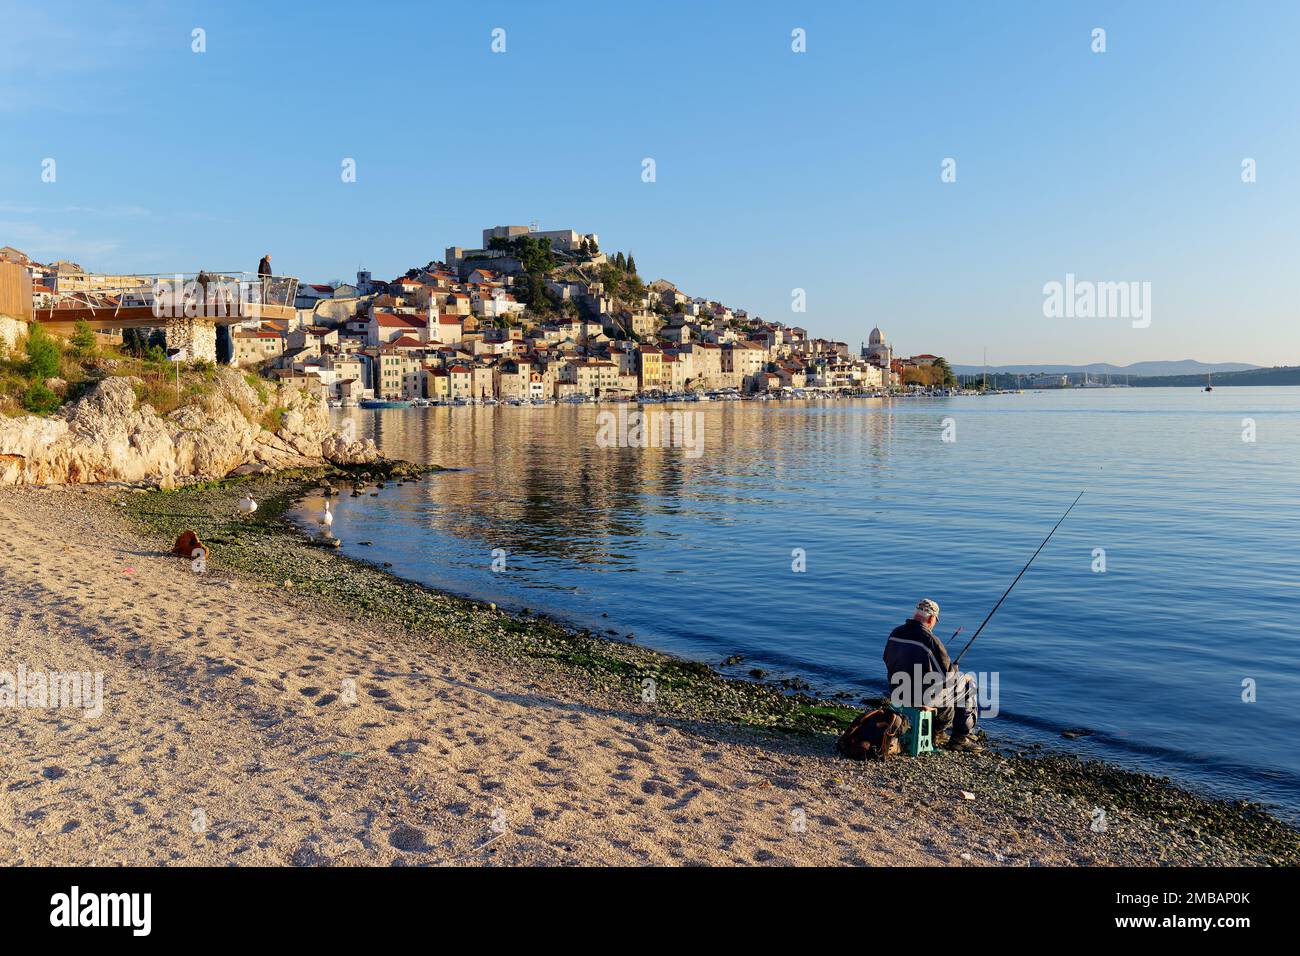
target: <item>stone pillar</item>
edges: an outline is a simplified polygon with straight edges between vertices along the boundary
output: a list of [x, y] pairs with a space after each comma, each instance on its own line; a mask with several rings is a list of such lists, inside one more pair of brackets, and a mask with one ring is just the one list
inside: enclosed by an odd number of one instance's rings
[[201, 318], [178, 317], [166, 320], [165, 333], [166, 344], [169, 349], [186, 348], [188, 361], [207, 361], [215, 364], [217, 359], [216, 340], [216, 325], [212, 321]]

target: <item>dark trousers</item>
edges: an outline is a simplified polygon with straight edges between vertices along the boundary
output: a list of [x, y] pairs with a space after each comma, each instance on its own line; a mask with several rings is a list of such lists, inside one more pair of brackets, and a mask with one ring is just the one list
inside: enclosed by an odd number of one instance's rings
[[970, 674], [957, 674], [951, 685], [951, 692], [944, 695], [943, 703], [937, 707], [933, 718], [932, 733], [937, 738], [940, 732], [950, 727], [952, 739], [960, 739], [972, 733], [976, 729], [978, 705], [977, 688], [974, 676]]

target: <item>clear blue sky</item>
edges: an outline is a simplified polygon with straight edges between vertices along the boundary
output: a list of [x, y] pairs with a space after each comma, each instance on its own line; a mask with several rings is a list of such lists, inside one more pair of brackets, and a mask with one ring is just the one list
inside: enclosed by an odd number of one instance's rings
[[[1296, 292], [1300, 141], [1300, 4], [1285, 2], [654, 3], [585, 5], [546, 2], [428, 3], [3, 3], [0, 60], [0, 239], [42, 259], [71, 258], [94, 270], [139, 272], [250, 268], [269, 250], [277, 270], [317, 282], [349, 277], [361, 265], [390, 278], [456, 244], [476, 246], [482, 227], [513, 222], [599, 233], [604, 250], [632, 249], [642, 275], [856, 344], [878, 322], [902, 353], [937, 352], [956, 362], [1041, 363], [1190, 359], [1300, 363]], [[1042, 286], [1070, 272], [1087, 280], [1152, 282], [1152, 324], [1143, 330], [1124, 320], [1045, 319]], [[957, 159], [957, 183], [939, 182], [943, 158]], [[792, 28], [807, 29], [807, 53], [790, 52]], [[791, 289], [807, 290], [807, 314], [791, 313]], [[1107, 29], [1107, 53], [1090, 51], [1092, 28]], [[191, 53], [192, 28], [207, 30], [207, 53]], [[492, 28], [506, 29], [506, 54], [490, 52]], [[57, 183], [41, 183], [41, 160], [57, 160]], [[1240, 182], [1244, 157], [1257, 160], [1258, 182]], [[343, 158], [356, 159], [358, 182], [340, 181]], [[642, 158], [656, 159], [657, 182], [641, 182]]]

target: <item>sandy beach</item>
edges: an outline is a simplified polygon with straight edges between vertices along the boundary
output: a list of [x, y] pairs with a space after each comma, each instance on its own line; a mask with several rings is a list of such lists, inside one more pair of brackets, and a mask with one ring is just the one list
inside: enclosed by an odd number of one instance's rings
[[[172, 541], [143, 529], [123, 508], [124, 489], [17, 489], [0, 490], [0, 615], [7, 638], [0, 671], [90, 672], [103, 674], [103, 714], [34, 706], [10, 709], [0, 726], [2, 863], [14, 864], [493, 865], [867, 864], [1018, 865], [1277, 861], [1258, 849], [1162, 812], [1111, 807], [1103, 830], [1093, 827], [1095, 802], [1057, 782], [1063, 777], [995, 753], [856, 764], [835, 758], [830, 734], [786, 733], [656, 712], [626, 688], [550, 662], [492, 651], [492, 643], [395, 623], [321, 598], [308, 587], [230, 567], [217, 543], [202, 574], [166, 552]], [[347, 560], [317, 549], [321, 563]]]

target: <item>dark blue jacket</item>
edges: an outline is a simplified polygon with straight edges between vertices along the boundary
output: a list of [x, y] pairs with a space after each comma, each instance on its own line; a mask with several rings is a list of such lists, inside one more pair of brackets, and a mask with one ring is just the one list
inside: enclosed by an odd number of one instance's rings
[[893, 675], [904, 672], [911, 680], [918, 664], [920, 676], [933, 672], [946, 674], [951, 666], [950, 657], [942, 641], [918, 621], [911, 619], [891, 632], [884, 649], [883, 658], [891, 679], [891, 691], [894, 686]]

